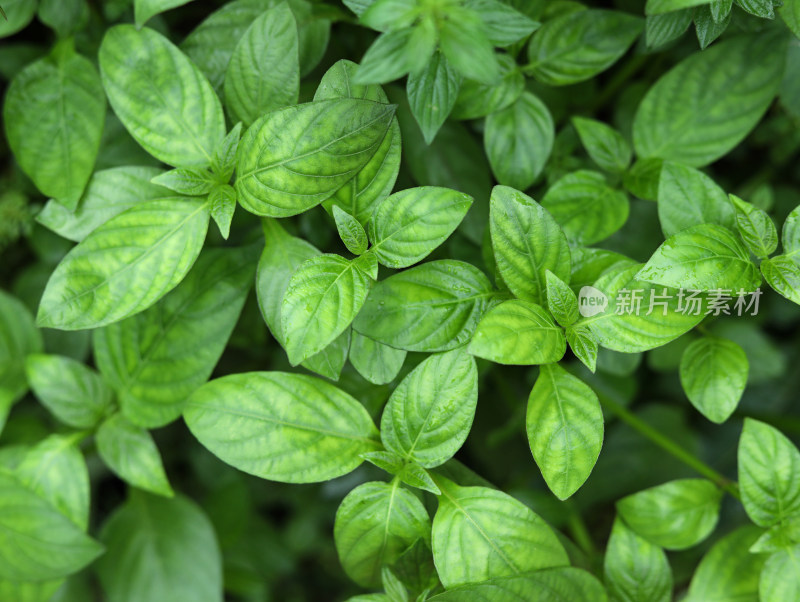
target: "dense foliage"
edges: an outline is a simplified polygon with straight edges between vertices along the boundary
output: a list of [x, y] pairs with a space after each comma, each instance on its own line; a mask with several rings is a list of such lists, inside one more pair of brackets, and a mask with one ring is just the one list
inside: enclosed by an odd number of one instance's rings
[[800, 263], [800, 0], [616, 0], [612, 3], [520, 0], [0, 0], [0, 80], [3, 84], [0, 197], [0, 600], [168, 602], [349, 600], [353, 602], [490, 601], [800, 601], [800, 477], [798, 390]]

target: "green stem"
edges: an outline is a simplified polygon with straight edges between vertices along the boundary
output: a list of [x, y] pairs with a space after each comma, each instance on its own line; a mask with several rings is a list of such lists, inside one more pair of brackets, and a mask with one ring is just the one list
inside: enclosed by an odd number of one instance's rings
[[724, 490], [737, 499], [741, 500], [737, 484], [726, 477], [686, 450], [674, 441], [655, 429], [624, 407], [609, 398], [601, 399], [601, 403], [624, 422], [667, 452], [702, 475], [713, 481]]
[[570, 532], [575, 542], [591, 561], [597, 559], [598, 551], [583, 519], [576, 509], [572, 508], [567, 521]]

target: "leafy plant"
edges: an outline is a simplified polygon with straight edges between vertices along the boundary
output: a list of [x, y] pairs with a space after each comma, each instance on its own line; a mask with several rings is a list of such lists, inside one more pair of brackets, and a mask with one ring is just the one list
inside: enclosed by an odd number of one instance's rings
[[800, 0], [617, 0], [613, 3], [521, 0], [5, 0], [0, 9], [0, 77], [4, 90], [0, 183], [0, 601], [339, 600], [359, 602], [563, 600], [569, 602], [800, 600], [800, 416], [796, 402], [800, 282]]

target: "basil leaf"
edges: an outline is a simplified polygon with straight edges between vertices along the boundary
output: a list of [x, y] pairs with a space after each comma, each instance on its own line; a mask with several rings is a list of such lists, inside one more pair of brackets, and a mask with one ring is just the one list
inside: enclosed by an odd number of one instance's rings
[[757, 266], [751, 262], [749, 252], [727, 228], [714, 224], [702, 224], [679, 232], [669, 237], [655, 252], [645, 266], [637, 275], [638, 279], [652, 282], [669, 287], [695, 289], [703, 291], [725, 289], [732, 290], [734, 295], [738, 290], [753, 291], [758, 287], [761, 281]]
[[177, 197], [141, 203], [118, 215], [99, 227], [68, 253], [50, 277], [42, 298], [37, 319], [39, 325], [70, 330], [98, 327], [115, 322], [148, 308], [180, 282], [192, 266], [202, 247], [207, 230], [209, 217], [207, 203]]
[[152, 183], [183, 195], [190, 196], [205, 196], [212, 190], [216, 183], [211, 173], [205, 169], [179, 168], [168, 171], [157, 176], [152, 179]]
[[525, 79], [515, 61], [508, 55], [501, 54], [496, 56], [500, 69], [501, 77], [500, 81], [492, 84], [483, 84], [475, 80], [465, 79], [462, 83], [452, 114], [453, 118], [462, 120], [479, 118], [504, 109], [513, 104], [521, 95], [525, 88]]
[[800, 482], [795, 478], [800, 467], [800, 453], [791, 441], [775, 428], [757, 420], [746, 418], [739, 443], [738, 454], [739, 485], [743, 504], [748, 515], [758, 526], [769, 527], [800, 512]]
[[236, 157], [241, 136], [242, 124], [240, 121], [231, 129], [222, 141], [216, 148], [212, 157], [211, 168], [216, 177], [218, 183], [225, 184], [229, 183], [235, 169], [236, 163]]
[[491, 43], [497, 46], [504, 47], [509, 46], [524, 39], [536, 30], [540, 24], [507, 4], [497, 0], [468, 0], [466, 6], [479, 15]]
[[732, 341], [716, 337], [703, 337], [691, 343], [684, 351], [680, 363], [680, 374], [681, 384], [687, 396], [694, 406], [711, 421], [720, 424], [726, 421], [737, 407], [746, 386], [749, 364], [744, 350], [737, 344]]
[[766, 602], [777, 602], [797, 598], [800, 594], [800, 582], [795, 568], [800, 560], [800, 545], [794, 545], [783, 550], [777, 551], [770, 555], [763, 567], [759, 581], [759, 600]]
[[25, 357], [30, 354], [41, 353], [43, 349], [42, 333], [36, 328], [33, 317], [24, 304], [4, 291], [0, 289], [0, 432], [5, 424], [8, 413], [12, 405], [26, 394], [28, 390], [25, 367]]
[[[222, 353], [240, 314], [251, 285], [253, 274], [253, 249], [211, 249], [203, 253], [187, 277], [177, 288], [148, 310], [125, 320], [94, 331], [93, 342], [96, 364], [108, 383], [116, 390], [123, 415], [134, 424], [150, 428], [162, 426], [178, 417], [188, 396], [209, 378]], [[169, 375], [170, 387], [164, 387], [165, 374]]]
[[369, 224], [369, 237], [373, 244], [372, 251], [383, 265], [396, 269], [407, 267], [422, 260], [450, 236], [462, 220], [472, 204], [473, 200], [470, 196], [450, 189], [430, 186], [402, 190], [386, 198], [376, 207]]
[[303, 367], [332, 380], [338, 380], [348, 356], [350, 345], [352, 329], [348, 327], [343, 333], [321, 351], [312, 356], [303, 362]]
[[784, 251], [789, 254], [794, 254], [800, 252], [800, 206], [798, 206], [787, 216], [782, 229], [782, 242]]
[[234, 50], [227, 68], [224, 86], [225, 102], [234, 122], [241, 121], [247, 127], [264, 114], [272, 110], [297, 103], [299, 88], [298, 32], [296, 21], [288, 4], [282, 3], [260, 15], [246, 31]]
[[[438, 574], [445, 588], [450, 589], [461, 585], [553, 567], [569, 565], [567, 555], [555, 534], [542, 519], [525, 505], [505, 493], [483, 487], [461, 487], [442, 477], [434, 479], [442, 492], [432, 528], [432, 548]], [[465, 549], [471, 550], [467, 556], [462, 553]]]
[[709, 3], [712, 0], [647, 0], [645, 8], [645, 14], [650, 15], [655, 15], [662, 14]]
[[235, 189], [229, 185], [217, 185], [212, 190], [208, 197], [210, 214], [217, 226], [222, 237], [227, 240], [229, 237], [231, 224], [236, 206], [237, 197]]
[[356, 331], [380, 343], [410, 351], [446, 351], [462, 345], [468, 341], [495, 294], [487, 277], [471, 264], [452, 260], [439, 260], [420, 265], [389, 277], [373, 287], [361, 311], [352, 324]]
[[787, 255], [779, 255], [774, 257], [766, 259], [760, 264], [760, 270], [768, 284], [777, 292], [795, 303], [800, 304], [800, 261], [793, 256]]
[[540, 306], [527, 301], [515, 299], [503, 302], [490, 310], [480, 321], [469, 346], [469, 353], [497, 363], [509, 365], [534, 365], [555, 362], [562, 358], [566, 350], [566, 342], [563, 331], [555, 324], [549, 314]]
[[499, 67], [493, 47], [488, 35], [487, 27], [479, 12], [463, 8], [448, 7], [448, 19], [443, 19], [437, 22], [439, 39], [439, 46], [442, 52], [452, 66], [466, 77], [485, 84], [494, 84], [500, 79]]
[[455, 104], [464, 77], [449, 64], [442, 52], [435, 52], [431, 57], [425, 69], [417, 73], [410, 73], [407, 84], [407, 94], [411, 110], [422, 131], [425, 141], [430, 144], [441, 126], [447, 118]]
[[386, 449], [428, 468], [440, 465], [452, 457], [465, 441], [473, 421], [478, 395], [478, 376], [475, 361], [462, 348], [442, 354], [431, 355], [404, 378], [392, 394], [384, 410], [381, 421], [381, 439]]
[[784, 65], [785, 47], [781, 41], [770, 36], [755, 35], [738, 37], [716, 45], [704, 52], [692, 55], [668, 72], [652, 86], [637, 110], [633, 128], [633, 141], [638, 156], [672, 160], [696, 167], [711, 163], [735, 147], [752, 129], [761, 118], [778, 92]]
[[44, 195], [54, 197], [68, 209], [74, 210], [91, 176], [99, 150], [106, 112], [105, 97], [96, 69], [89, 60], [81, 56], [68, 46], [69, 42], [61, 42], [52, 56], [35, 61], [15, 76], [8, 89], [3, 110], [5, 129], [9, 144], [19, 165]]
[[587, 571], [571, 567], [561, 567], [541, 570], [517, 576], [489, 579], [478, 583], [461, 586], [429, 598], [430, 602], [490, 601], [495, 602], [516, 602], [520, 600], [533, 600], [560, 599], [578, 602], [604, 602], [607, 598], [601, 583]]
[[549, 270], [546, 270], [545, 274], [546, 278], [546, 287], [547, 305], [550, 312], [556, 320], [562, 327], [566, 328], [578, 320], [579, 316], [577, 298], [568, 285]]
[[552, 151], [555, 134], [553, 119], [546, 105], [530, 92], [525, 92], [509, 107], [490, 114], [487, 119], [484, 137], [485, 148], [493, 172], [500, 183], [522, 190], [529, 188], [541, 173]]
[[598, 353], [598, 339], [588, 326], [579, 324], [577, 325], [568, 327], [566, 331], [566, 338], [570, 348], [574, 355], [593, 373], [595, 373]]
[[[171, 600], [190, 599], [196, 602], [214, 602], [222, 599], [222, 562], [219, 546], [212, 524], [200, 508], [186, 498], [179, 496], [169, 499], [134, 491], [129, 499], [113, 513], [103, 526], [100, 538], [108, 550], [96, 565], [102, 587], [109, 599], [121, 602], [132, 602], [140, 600]], [[129, 568], [123, 572], [118, 570], [121, 565]]]
[[648, 602], [669, 602], [672, 598], [673, 579], [671, 569], [666, 555], [662, 549], [645, 539], [640, 537], [626, 526], [618, 517], [614, 523], [608, 543], [604, 561], [604, 571], [605, 583], [613, 600]]
[[337, 229], [340, 237], [349, 251], [355, 255], [361, 255], [367, 250], [368, 244], [367, 235], [363, 227], [356, 218], [339, 208], [339, 205], [334, 205], [332, 211], [336, 224]]
[[181, 51], [162, 35], [148, 28], [137, 29], [131, 25], [117, 25], [108, 30], [99, 51], [99, 62], [104, 87], [114, 111], [136, 141], [150, 154], [169, 165], [185, 167], [210, 165], [215, 147], [225, 136], [225, 124], [221, 104], [208, 81], [197, 68]]
[[751, 252], [759, 258], [765, 258], [776, 250], [778, 243], [778, 236], [776, 226], [765, 211], [746, 202], [734, 195], [729, 196], [736, 209], [736, 224], [739, 234]]
[[540, 373], [530, 394], [527, 407], [526, 426], [529, 444], [534, 458], [541, 471], [548, 486], [559, 499], [563, 500], [574, 494], [587, 479], [598, 458], [602, 446], [604, 427], [603, 415], [596, 395], [584, 382], [568, 373], [556, 363], [540, 366]]
[[493, 189], [490, 201], [490, 226], [492, 245], [498, 271], [509, 288], [517, 297], [538, 304], [546, 303], [545, 269], [549, 269], [560, 278], [568, 281], [570, 270], [570, 252], [565, 235], [550, 213], [530, 197], [509, 187], [497, 186]]
[[363, 56], [360, 66], [355, 74], [354, 79], [358, 84], [377, 84], [389, 82], [399, 78], [411, 72], [415, 72], [422, 68], [429, 60], [435, 50], [435, 37], [425, 26], [424, 20], [420, 25], [387, 31], [379, 36]]
[[352, 337], [349, 353], [350, 362], [360, 375], [370, 382], [376, 385], [386, 384], [394, 380], [400, 372], [407, 354], [404, 350], [396, 349], [380, 343], [354, 331]]
[[369, 101], [343, 98], [303, 104], [273, 111], [255, 122], [244, 135], [240, 144], [236, 185], [239, 201], [245, 209], [258, 215], [280, 217], [295, 215], [313, 207], [334, 194], [337, 190], [366, 166], [381, 144], [392, 121], [394, 106]]
[[243, 471], [266, 479], [294, 483], [304, 483], [328, 480], [352, 471], [362, 462], [360, 454], [377, 449], [378, 432], [364, 407], [348, 394], [319, 379], [303, 375], [278, 372], [251, 372], [232, 375], [213, 380], [196, 391], [189, 399], [184, 415], [187, 426], [203, 445], [225, 462]]
[[104, 422], [97, 431], [96, 442], [99, 455], [106, 465], [123, 480], [138, 488], [167, 497], [172, 497], [174, 493], [168, 482], [158, 449], [148, 431], [131, 424], [120, 414], [115, 414]]
[[661, 159], [649, 158], [647, 159], [638, 159], [624, 175], [623, 180], [624, 187], [632, 194], [642, 199], [654, 201], [658, 200], [659, 182], [663, 162]]
[[354, 489], [346, 496], [337, 510], [334, 528], [334, 537], [337, 553], [345, 571], [350, 578], [363, 587], [378, 587], [381, 582], [381, 569], [394, 563], [406, 549], [419, 539], [430, 541], [430, 520], [424, 506], [414, 494], [400, 486], [399, 481], [394, 480], [391, 484], [376, 482], [365, 483]]
[[646, 43], [648, 47], [654, 49], [665, 45], [681, 37], [688, 29], [692, 22], [693, 11], [690, 9], [683, 9], [664, 14], [654, 15], [647, 15], [645, 22], [645, 33]]
[[694, 10], [694, 20], [697, 37], [701, 50], [705, 50], [708, 46], [723, 34], [727, 29], [730, 23], [730, 12], [725, 18], [718, 22], [714, 18], [714, 14], [713, 5], [719, 2], [715, 2], [710, 5], [699, 7]]
[[136, 25], [140, 28], [149, 20], [153, 17], [170, 9], [184, 5], [192, 0], [134, 0], [134, 12]]
[[770, 19], [774, 19], [773, 0], [734, 0], [735, 4], [739, 6], [744, 10], [749, 13], [762, 18]]
[[620, 173], [625, 171], [631, 162], [632, 154], [631, 147], [621, 134], [611, 127], [600, 121], [581, 117], [573, 117], [572, 122], [582, 143], [590, 157], [600, 168], [611, 173]]
[[7, 37], [25, 28], [33, 19], [36, 13], [37, 3], [31, 0], [6, 0], [3, 2], [5, 18], [0, 18], [0, 38]]

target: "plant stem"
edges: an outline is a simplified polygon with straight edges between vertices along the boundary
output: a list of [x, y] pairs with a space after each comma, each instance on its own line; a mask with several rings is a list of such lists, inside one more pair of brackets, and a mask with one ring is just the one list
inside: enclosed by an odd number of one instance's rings
[[582, 517], [575, 508], [571, 508], [567, 522], [571, 534], [574, 540], [591, 561], [595, 561], [598, 555], [598, 551], [594, 544], [592, 538]]
[[624, 422], [667, 452], [702, 475], [713, 481], [724, 490], [737, 499], [741, 500], [737, 484], [726, 477], [686, 450], [674, 441], [661, 433], [639, 418], [623, 406], [607, 398], [601, 399], [601, 403]]

